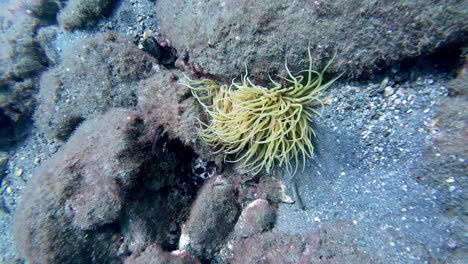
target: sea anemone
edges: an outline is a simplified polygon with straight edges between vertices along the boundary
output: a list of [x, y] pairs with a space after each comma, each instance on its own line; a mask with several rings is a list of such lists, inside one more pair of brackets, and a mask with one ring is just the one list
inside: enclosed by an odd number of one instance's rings
[[256, 174], [265, 169], [268, 174], [275, 165], [284, 166], [290, 173], [295, 174], [301, 161], [304, 169], [306, 157], [312, 158], [314, 149], [311, 140], [315, 135], [311, 122], [315, 116], [321, 116], [315, 107], [323, 104], [320, 98], [322, 92], [330, 86], [339, 76], [327, 82], [323, 81], [323, 75], [331, 63], [333, 58], [320, 73], [312, 69], [312, 56], [308, 48], [309, 68], [300, 72], [295, 76], [290, 72], [286, 60], [285, 67], [289, 77], [277, 76], [283, 80], [284, 85], [276, 82], [270, 77], [271, 87], [267, 88], [253, 83], [248, 77], [247, 71], [241, 78], [241, 83], [233, 82], [229, 85], [223, 84], [221, 85], [211, 79], [193, 80], [187, 77], [186, 85], [191, 89], [193, 95], [204, 108], [210, 117], [208, 123], [200, 121], [200, 135], [204, 142], [213, 146], [217, 153], [221, 152], [225, 154], [225, 160], [229, 162], [240, 162], [240, 167], [251, 173]]

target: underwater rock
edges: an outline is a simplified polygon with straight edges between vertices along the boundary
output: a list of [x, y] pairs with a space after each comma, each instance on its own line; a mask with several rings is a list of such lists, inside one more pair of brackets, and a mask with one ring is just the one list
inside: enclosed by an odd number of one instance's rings
[[30, 182], [15, 215], [15, 237], [20, 252], [31, 263], [110, 263], [112, 258], [117, 258], [118, 247], [113, 237], [116, 231], [110, 224], [120, 216], [125, 198], [125, 190], [131, 188], [142, 163], [146, 160], [148, 155], [144, 153], [144, 148], [138, 146], [137, 140], [143, 129], [142, 122], [131, 110], [113, 109], [103, 115], [97, 115], [82, 124], [65, 145], [53, 156], [39, 167]]
[[0, 128], [1, 137], [0, 148], [10, 148], [18, 139], [22, 138], [22, 134], [20, 130], [29, 124], [31, 114], [35, 106], [35, 101], [34, 94], [38, 91], [37, 77], [48, 65], [48, 61], [46, 56], [36, 37], [36, 31], [40, 24], [39, 20], [26, 14], [20, 10], [9, 10], [12, 17], [4, 17], [0, 16], [1, 23], [0, 30], [0, 121], [2, 124]]
[[223, 245], [228, 235], [233, 228], [238, 217], [239, 210], [237, 202], [236, 192], [234, 186], [225, 178], [221, 176], [216, 176], [205, 183], [191, 209], [189, 218], [182, 228], [182, 232], [179, 242], [179, 248], [193, 253], [201, 259], [211, 259]]
[[251, 75], [259, 79], [268, 80], [268, 74], [279, 74], [285, 76], [284, 65], [286, 57], [290, 68], [293, 72], [304, 69], [307, 64], [307, 45], [311, 46], [315, 68], [321, 68], [336, 52], [336, 57], [332, 65], [332, 71], [352, 76], [367, 76], [394, 62], [430, 53], [441, 46], [456, 42], [461, 42], [468, 29], [462, 10], [466, 9], [466, 5], [461, 1], [452, 0], [441, 3], [437, 1], [376, 1], [372, 0], [306, 1], [271, 0], [263, 1], [248, 0], [242, 1], [210, 1], [202, 4], [198, 1], [176, 0], [161, 0], [156, 3], [159, 24], [162, 32], [177, 50], [180, 58], [197, 71], [228, 79], [238, 76], [247, 67]]
[[88, 27], [94, 25], [99, 18], [104, 15], [107, 10], [112, 4], [113, 0], [72, 0], [66, 2], [66, 6], [62, 9], [58, 15], [58, 21], [60, 25], [67, 30], [73, 31], [74, 29]]
[[0, 69], [0, 80], [5, 79], [11, 79], [15, 80], [29, 78], [36, 76], [39, 72], [43, 71], [48, 66], [46, 56], [35, 36], [37, 27], [40, 25], [40, 21], [33, 17], [25, 15], [19, 15], [15, 17], [14, 23], [5, 23], [8, 27], [4, 29], [1, 35], [2, 39], [2, 45], [4, 45], [0, 51], [0, 59], [5, 68], [3, 73]]
[[137, 99], [135, 94], [137, 89], [138, 81], [148, 77], [154, 72], [153, 67], [158, 61], [139, 49], [127, 38], [109, 33], [110, 34], [101, 34], [92, 39], [85, 40], [65, 51], [61, 63], [43, 74], [40, 81], [40, 90], [38, 96], [38, 107], [34, 116], [36, 126], [48, 136], [52, 138], [58, 138], [62, 140], [66, 140], [79, 123], [87, 119], [89, 115], [99, 112], [103, 112], [112, 107], [123, 107], [130, 108], [135, 107]]
[[221, 263], [241, 264], [246, 263], [264, 263], [279, 264], [290, 263], [307, 264], [324, 263], [328, 264], [337, 263], [359, 264], [382, 263], [377, 259], [372, 259], [367, 255], [357, 246], [357, 242], [354, 235], [355, 231], [352, 226], [343, 222], [339, 222], [325, 226], [318, 227], [316, 231], [300, 234], [275, 233], [270, 231], [254, 235], [247, 238], [240, 238], [230, 241], [227, 247], [223, 248], [218, 257]]
[[47, 27], [42, 27], [38, 30], [37, 37], [38, 42], [39, 41], [40, 45], [44, 51], [48, 60], [48, 67], [52, 67], [58, 64], [59, 62], [59, 53], [55, 44], [59, 28], [56, 26], [49, 26]]
[[125, 260], [124, 264], [147, 264], [152, 263], [157, 264], [155, 263], [178, 264], [201, 264], [195, 256], [184, 250], [177, 250], [170, 252], [164, 252], [161, 248], [156, 245], [151, 245], [146, 248], [144, 252], [137, 256], [131, 256]]
[[273, 207], [269, 204], [267, 200], [262, 199], [258, 199], [247, 205], [247, 206], [242, 212], [237, 223], [235, 227], [234, 235], [238, 237], [248, 237], [255, 234], [260, 233], [271, 228], [275, 219], [275, 211]]
[[192, 147], [197, 154], [209, 160], [215, 160], [219, 165], [222, 161], [222, 155], [213, 157], [210, 147], [199, 140], [198, 133], [199, 123], [201, 108], [192, 96], [190, 89], [185, 86], [180, 84], [184, 78], [182, 72], [176, 69], [172, 70], [161, 69], [161, 71], [146, 79], [139, 82], [137, 95], [138, 97], [138, 108], [141, 110], [145, 120], [146, 132], [145, 134], [146, 140], [151, 141], [158, 137], [159, 128], [163, 127], [163, 134], [167, 135], [170, 139], [177, 139], [186, 145]]
[[56, 16], [60, 8], [63, 4], [64, 0], [22, 0], [22, 5], [26, 12], [29, 12], [37, 18], [47, 21], [51, 21], [51, 22], [56, 20]]
[[[7, 116], [12, 122], [16, 124], [26, 120], [31, 114], [34, 108], [35, 104], [34, 95], [36, 91], [36, 87], [34, 81], [31, 79], [25, 79], [24, 81], [14, 82], [10, 82], [3, 88], [7, 91], [3, 93], [0, 92], [0, 109], [2, 110], [3, 114]], [[1, 84], [0, 89], [2, 89]]]

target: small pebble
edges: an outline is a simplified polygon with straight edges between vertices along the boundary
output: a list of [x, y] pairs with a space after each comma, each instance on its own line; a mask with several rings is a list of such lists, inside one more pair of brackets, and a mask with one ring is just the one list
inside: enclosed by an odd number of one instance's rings
[[446, 183], [451, 183], [455, 182], [455, 179], [453, 178], [447, 178], [446, 181]]
[[25, 170], [21, 168], [17, 170], [15, 175], [18, 177], [21, 177], [23, 175], [24, 171]]
[[384, 92], [384, 96], [387, 97], [393, 95], [394, 91], [394, 89], [392, 87], [388, 86], [386, 88], [385, 86]]

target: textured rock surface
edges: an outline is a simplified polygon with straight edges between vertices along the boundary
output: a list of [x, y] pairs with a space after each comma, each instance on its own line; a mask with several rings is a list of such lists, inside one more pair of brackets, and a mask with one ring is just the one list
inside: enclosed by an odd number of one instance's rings
[[63, 0], [21, 0], [24, 9], [31, 13], [32, 15], [36, 17], [50, 22], [54, 22], [56, 20], [56, 16], [60, 8], [63, 4]]
[[273, 207], [269, 204], [267, 200], [262, 199], [258, 199], [247, 205], [247, 206], [242, 212], [237, 223], [236, 224], [234, 232], [234, 235], [238, 237], [248, 237], [255, 234], [260, 233], [271, 228], [274, 222], [275, 216], [275, 212]]
[[165, 252], [156, 245], [151, 245], [146, 248], [147, 249], [138, 256], [132, 256], [126, 259], [124, 263], [127, 264], [157, 264], [161, 263], [170, 264], [200, 264], [197, 258], [193, 255], [184, 250], [178, 250], [170, 252]]
[[21, 11], [14, 11], [17, 12], [14, 23], [8, 20], [4, 21], [5, 25], [1, 29], [2, 36], [0, 44], [2, 44], [0, 50], [2, 65], [0, 68], [0, 78], [17, 80], [19, 78], [26, 78], [35, 76], [39, 72], [45, 69], [47, 62], [45, 55], [36, 38], [36, 29], [40, 26], [40, 21], [36, 18], [21, 14]]
[[313, 232], [309, 232], [299, 235], [294, 235], [282, 233], [267, 232], [259, 234], [243, 239], [237, 239], [230, 242], [230, 246], [223, 249], [219, 255], [219, 259], [227, 263], [237, 264], [246, 263], [296, 264], [333, 264], [343, 263], [354, 264], [381, 263], [377, 261], [373, 261], [357, 247], [353, 228], [344, 223], [334, 223], [336, 225], [324, 226]]
[[236, 193], [233, 185], [226, 179], [221, 176], [218, 176], [205, 183], [192, 207], [189, 218], [182, 228], [181, 237], [179, 243], [179, 248], [187, 250], [193, 253], [201, 259], [211, 259], [222, 246], [226, 238], [234, 226], [238, 216], [239, 210], [236, 201]]
[[16, 141], [20, 137], [17, 131], [19, 127], [23, 127], [29, 120], [35, 105], [35, 101], [34, 96], [38, 89], [36, 77], [40, 72], [46, 69], [48, 62], [44, 52], [36, 38], [36, 30], [40, 23], [38, 19], [26, 15], [20, 11], [10, 11], [13, 17], [0, 17], [1, 24], [0, 27], [0, 133], [2, 136], [0, 140], [0, 148], [6, 148]]
[[150, 76], [153, 72], [153, 65], [156, 65], [156, 60], [140, 50], [125, 37], [111, 33], [98, 35], [94, 39], [85, 40], [64, 52], [61, 63], [43, 74], [40, 81], [40, 91], [38, 95], [38, 108], [35, 113], [35, 124], [51, 138], [56, 137], [63, 140], [67, 138], [77, 125], [90, 115], [96, 113], [103, 112], [112, 107], [124, 107], [131, 108], [136, 106], [136, 91], [139, 80]]
[[113, 0], [72, 0], [66, 2], [66, 6], [61, 10], [58, 16], [58, 23], [62, 26], [67, 30], [75, 30], [73, 29], [88, 27], [94, 25], [99, 18], [104, 15], [106, 11], [112, 4]]
[[[140, 81], [137, 94], [138, 98], [138, 107], [142, 112], [144, 116], [146, 129], [146, 138], [150, 141], [157, 137], [157, 134], [161, 127], [170, 139], [176, 138], [181, 141], [186, 145], [192, 147], [197, 154], [206, 157], [212, 157], [210, 147], [203, 143], [198, 136], [198, 129], [199, 125], [198, 121], [202, 108], [191, 95], [190, 89], [180, 83], [184, 81], [182, 71], [175, 70], [163, 70], [147, 79]], [[221, 163], [222, 155], [219, 155], [215, 158], [218, 163]]]
[[304, 69], [308, 61], [306, 53], [308, 44], [311, 48], [315, 65], [323, 65], [336, 53], [336, 58], [332, 66], [334, 72], [344, 72], [349, 76], [359, 76], [377, 71], [382, 67], [396, 61], [432, 52], [442, 43], [457, 40], [457, 36], [468, 31], [468, 26], [461, 10], [467, 10], [467, 2], [454, 0], [444, 2], [417, 0], [394, 1], [354, 0], [324, 1], [298, 1], [278, 0], [257, 1], [253, 0], [233, 1], [214, 1], [204, 2], [189, 0], [164, 0], [157, 2], [157, 12], [159, 16], [159, 23], [164, 34], [178, 50], [183, 64], [188, 64], [196, 71], [202, 72], [224, 78], [239, 76], [246, 64], [252, 76], [256, 78], [268, 79], [268, 74], [285, 73], [284, 64], [286, 57], [291, 70], [295, 71]]
[[105, 225], [114, 222], [121, 212], [125, 196], [125, 189], [130, 188], [139, 169], [145, 158], [142, 149], [135, 148], [134, 142], [142, 131], [142, 122], [128, 110], [115, 109], [104, 115], [99, 115], [84, 124], [56, 154], [39, 168], [28, 185], [27, 190], [17, 211], [15, 219], [17, 245], [26, 258], [31, 263], [101, 263], [109, 261], [117, 257], [117, 249], [112, 239], [112, 228]]

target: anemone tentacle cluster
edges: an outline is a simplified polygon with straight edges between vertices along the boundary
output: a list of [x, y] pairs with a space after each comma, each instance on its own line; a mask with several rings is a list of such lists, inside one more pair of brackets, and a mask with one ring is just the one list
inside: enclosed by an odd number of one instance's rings
[[272, 84], [269, 88], [254, 84], [248, 77], [248, 73], [242, 76], [240, 84], [233, 81], [230, 85], [218, 83], [210, 79], [194, 80], [187, 77], [186, 85], [191, 89], [193, 95], [204, 108], [208, 114], [210, 120], [206, 123], [200, 121], [200, 135], [204, 142], [215, 147], [217, 153], [221, 152], [225, 154], [225, 160], [229, 162], [240, 162], [240, 166], [255, 175], [265, 169], [268, 174], [275, 165], [283, 166], [294, 175], [301, 160], [304, 169], [306, 158], [312, 158], [314, 148], [311, 140], [315, 135], [311, 122], [314, 116], [321, 116], [315, 107], [323, 104], [320, 98], [322, 92], [330, 86], [339, 76], [327, 82], [323, 81], [323, 75], [331, 63], [332, 59], [320, 73], [312, 69], [312, 57], [309, 48], [308, 52], [309, 60], [309, 68], [300, 72], [295, 76], [289, 70], [286, 61], [285, 66], [288, 76], [279, 78], [284, 80], [284, 85], [269, 78]]

